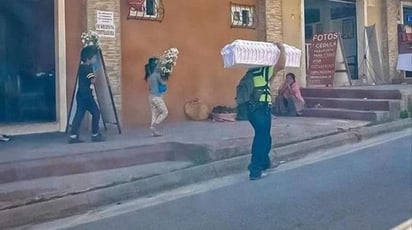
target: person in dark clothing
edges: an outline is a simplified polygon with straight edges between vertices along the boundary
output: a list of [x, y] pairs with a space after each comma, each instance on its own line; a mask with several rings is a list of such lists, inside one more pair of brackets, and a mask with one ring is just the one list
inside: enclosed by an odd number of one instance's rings
[[277, 72], [285, 68], [285, 53], [283, 45], [279, 44], [276, 44], [281, 52], [279, 60], [274, 66], [255, 68], [248, 70], [252, 72], [255, 92], [259, 92], [254, 100], [249, 103], [247, 116], [250, 123], [254, 129], [254, 136], [250, 154], [252, 154], [250, 163], [248, 167], [250, 180], [257, 180], [267, 176], [267, 169], [269, 169], [271, 165], [269, 154], [272, 146], [271, 127], [271, 105], [270, 82]]
[[83, 142], [79, 137], [79, 129], [82, 121], [84, 117], [86, 110], [90, 112], [92, 116], [92, 132], [91, 141], [96, 142], [105, 141], [101, 133], [99, 133], [99, 128], [100, 112], [95, 100], [93, 96], [92, 86], [95, 82], [95, 76], [92, 65], [93, 60], [97, 52], [97, 48], [94, 46], [88, 46], [83, 48], [81, 52], [81, 63], [79, 68], [78, 79], [78, 87], [76, 95], [77, 105], [76, 113], [75, 113], [68, 142], [71, 144], [74, 143], [79, 143]]

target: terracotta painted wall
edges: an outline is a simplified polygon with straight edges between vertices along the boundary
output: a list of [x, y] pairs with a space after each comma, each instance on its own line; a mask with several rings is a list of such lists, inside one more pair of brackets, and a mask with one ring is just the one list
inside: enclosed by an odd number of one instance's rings
[[81, 41], [80, 37], [83, 30], [85, 24], [85, 20], [84, 16], [85, 10], [84, 6], [85, 0], [66, 0], [65, 6], [66, 8], [66, 43], [67, 79], [67, 94], [68, 102], [67, 106], [70, 107], [72, 96], [73, 91], [76, 78], [77, 70], [80, 58]]
[[[169, 91], [166, 97], [166, 102], [169, 109], [169, 117], [168, 122], [185, 120], [183, 109], [185, 102], [197, 97], [211, 108], [218, 105], [234, 105], [235, 89], [238, 82], [244, 73], [244, 69], [224, 69], [220, 51], [224, 45], [236, 39], [264, 40], [265, 36], [260, 29], [242, 29], [230, 27], [230, 0], [195, 0], [191, 1], [183, 0], [163, 0], [165, 11], [165, 15], [162, 22], [140, 20], [127, 20], [128, 9], [127, 0], [121, 0], [122, 60], [122, 89], [123, 127], [129, 127], [146, 124], [150, 122], [150, 112], [148, 102], [148, 93], [147, 86], [144, 80], [144, 66], [148, 58], [154, 55], [159, 55], [166, 49], [170, 47], [177, 47], [180, 51], [180, 56], [169, 83]], [[256, 4], [257, 1], [249, 0], [239, 0], [235, 3], [246, 4]]]

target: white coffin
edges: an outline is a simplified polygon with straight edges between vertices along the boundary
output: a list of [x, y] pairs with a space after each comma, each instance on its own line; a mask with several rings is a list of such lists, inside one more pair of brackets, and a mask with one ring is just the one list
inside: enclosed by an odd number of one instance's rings
[[[221, 54], [223, 58], [224, 66], [226, 68], [242, 67], [249, 68], [263, 66], [271, 66], [276, 64], [279, 58], [280, 52], [277, 46], [272, 43], [266, 42], [262, 42], [243, 40], [235, 40], [235, 41], [227, 45], [221, 50]], [[285, 44], [286, 66], [295, 67], [299, 67], [300, 63], [300, 59], [301, 51], [294, 47]]]
[[298, 67], [300, 66], [301, 56], [301, 50], [295, 47], [285, 44], [283, 44], [285, 48], [285, 53], [286, 61], [285, 66], [288, 67]]

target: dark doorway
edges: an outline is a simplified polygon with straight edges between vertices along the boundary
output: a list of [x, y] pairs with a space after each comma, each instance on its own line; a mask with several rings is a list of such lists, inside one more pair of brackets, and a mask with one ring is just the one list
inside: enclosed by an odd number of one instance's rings
[[54, 0], [0, 0], [0, 123], [28, 122], [47, 122], [56, 120], [55, 70], [55, 37]]
[[344, 55], [347, 61], [351, 76], [352, 79], [358, 79], [357, 31], [356, 8], [356, 0], [305, 0], [305, 38], [307, 45], [306, 47], [310, 47], [310, 43], [314, 34], [322, 33], [339, 32], [342, 37], [342, 41], [344, 49]]

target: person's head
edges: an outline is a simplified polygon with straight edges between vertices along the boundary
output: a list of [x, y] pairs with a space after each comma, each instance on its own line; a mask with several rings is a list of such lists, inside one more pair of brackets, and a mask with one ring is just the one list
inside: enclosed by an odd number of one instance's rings
[[91, 64], [94, 56], [97, 54], [97, 48], [94, 46], [85, 46], [81, 51], [81, 61], [86, 64]]
[[292, 84], [296, 82], [296, 78], [295, 74], [291, 73], [287, 73], [289, 74], [286, 74], [286, 81], [290, 84]]
[[153, 73], [155, 70], [158, 62], [158, 58], [156, 57], [152, 57], [148, 59], [148, 63], [145, 66], [145, 80], [147, 80], [151, 73]]

